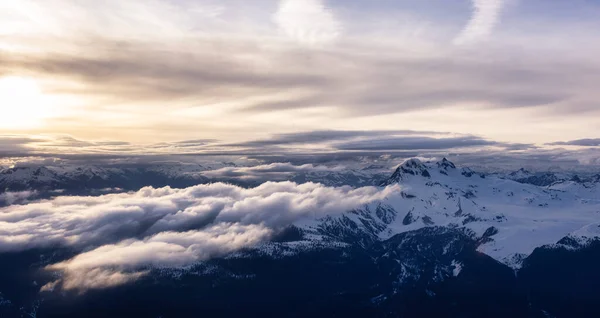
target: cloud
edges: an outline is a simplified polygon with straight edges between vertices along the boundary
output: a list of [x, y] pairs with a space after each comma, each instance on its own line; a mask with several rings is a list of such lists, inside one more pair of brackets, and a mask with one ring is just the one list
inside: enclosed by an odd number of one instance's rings
[[20, 191], [18, 192], [4, 192], [0, 193], [0, 207], [4, 205], [22, 204], [27, 202], [34, 197], [35, 197], [36, 193], [35, 191]]
[[[523, 33], [494, 38], [494, 45], [458, 47], [446, 44], [447, 32], [454, 29], [455, 16], [427, 21], [433, 36], [396, 37], [398, 33], [411, 32], [415, 27], [402, 28], [393, 23], [401, 10], [417, 16], [416, 8], [431, 8], [418, 17], [419, 22], [439, 10], [450, 16], [456, 12], [445, 2], [439, 6], [402, 4], [391, 1], [343, 4], [339, 2], [313, 0], [261, 1], [105, 1], [101, 5], [94, 2], [58, 0], [43, 1], [23, 0], [15, 4], [15, 20], [1, 45], [9, 47], [0, 54], [0, 74], [27, 77], [37, 82], [44, 93], [56, 99], [61, 111], [44, 121], [42, 130], [113, 139], [123, 136], [132, 142], [149, 142], [150, 131], [160, 130], [161, 134], [152, 135], [153, 143], [185, 139], [223, 139], [234, 142], [272, 133], [328, 127], [332, 129], [393, 129], [402, 123], [402, 128], [432, 130], [439, 126], [440, 119], [467, 108], [474, 116], [456, 116], [444, 122], [443, 130], [471, 133], [474, 117], [499, 123], [476, 130], [485, 135], [535, 140], [551, 134], [560, 125], [576, 137], [585, 127], [574, 122], [588, 122], [597, 111], [598, 92], [592, 83], [598, 82], [598, 50], [591, 27], [573, 26], [567, 29], [563, 21], [535, 23], [528, 19], [519, 25], [520, 13], [511, 17], [511, 28]], [[505, 1], [478, 1], [473, 2], [473, 16], [458, 42], [480, 41], [497, 23]], [[342, 24], [347, 36], [337, 36], [336, 44], [309, 50], [296, 43], [328, 43], [341, 32]], [[432, 121], [410, 115], [429, 110], [441, 110]], [[513, 126], [519, 132], [505, 132], [513, 118], [531, 122]], [[568, 50], [583, 45], [583, 50]]]
[[45, 141], [42, 139], [31, 136], [23, 135], [0, 135], [0, 151], [6, 155], [10, 155], [15, 153], [24, 152], [28, 151], [32, 145], [38, 142]]
[[[132, 277], [128, 271], [142, 267], [190, 265], [197, 261], [224, 254], [243, 247], [247, 247], [267, 239], [271, 233], [286, 227], [301, 219], [341, 213], [397, 193], [398, 186], [382, 189], [371, 187], [353, 189], [347, 186], [335, 188], [313, 183], [299, 184], [288, 182], [267, 182], [257, 187], [248, 189], [221, 183], [201, 185], [183, 189], [159, 188], [144, 188], [137, 192], [104, 195], [95, 197], [70, 197], [66, 196], [24, 205], [13, 205], [0, 209], [0, 252], [19, 251], [35, 248], [70, 247], [81, 250], [93, 250], [50, 268], [66, 271], [63, 288], [99, 288], [127, 281]], [[111, 260], [104, 259], [106, 255], [112, 255]], [[81, 277], [82, 270], [89, 276]]]
[[[292, 174], [306, 174], [319, 171], [340, 165], [340, 161], [353, 161], [360, 156], [376, 160], [379, 155], [392, 154], [396, 157], [414, 157], [427, 152], [454, 151], [467, 152], [492, 147], [509, 151], [527, 151], [535, 148], [535, 144], [502, 142], [477, 136], [456, 134], [436, 131], [390, 130], [316, 130], [277, 134], [267, 137], [235, 143], [229, 143], [211, 139], [203, 139], [145, 145], [130, 143], [89, 141], [72, 138], [58, 138], [47, 136], [23, 147], [16, 147], [14, 152], [4, 154], [8, 161], [7, 166], [87, 166], [92, 165], [104, 167], [145, 167], [152, 165], [183, 168], [194, 174], [203, 171], [205, 175], [217, 181], [231, 180], [261, 181], [288, 180]], [[230, 162], [235, 160], [241, 167], [225, 167], [216, 163]], [[23, 141], [29, 143], [34, 137], [22, 136]]]
[[358, 130], [354, 131], [348, 130], [318, 130], [293, 133], [276, 134], [269, 138], [232, 144], [226, 144], [226, 146], [241, 147], [252, 147], [275, 146], [302, 144], [309, 145], [320, 144], [344, 140], [368, 137], [399, 135], [421, 135], [425, 134], [432, 135], [438, 135], [449, 134], [444, 132], [423, 131], [403, 130]]
[[214, 144], [218, 142], [218, 140], [214, 139], [197, 139], [195, 140], [188, 140], [176, 142], [168, 143], [163, 143], [162, 145], [168, 146], [183, 147], [183, 148], [190, 147], [200, 147], [205, 146], [210, 144]]
[[[526, 54], [511, 56], [500, 50], [473, 54], [442, 50], [440, 54], [424, 54], [416, 56], [403, 52], [380, 54], [387, 51], [383, 46], [378, 50], [365, 44], [345, 50], [303, 50], [283, 45], [259, 45], [248, 40], [203, 39], [190, 43], [188, 51], [165, 52], [147, 44], [132, 41], [121, 47], [102, 38], [93, 41], [99, 53], [82, 54], [62, 53], [6, 55], [0, 56], [0, 67], [64, 83], [48, 93], [60, 93], [87, 100], [84, 112], [89, 115], [76, 120], [87, 124], [86, 129], [98, 136], [117, 136], [116, 131], [126, 130], [128, 138], [148, 139], [148, 130], [159, 129], [165, 133], [156, 137], [164, 141], [188, 138], [211, 139], [232, 135], [230, 122], [236, 123], [235, 141], [253, 135], [288, 131], [287, 119], [303, 120], [305, 129], [330, 126], [347, 130], [356, 127], [365, 130], [395, 127], [393, 123], [383, 117], [352, 125], [347, 124], [355, 118], [431, 110], [446, 110], [469, 105], [476, 111], [526, 109], [536, 107], [550, 119], [568, 111], [569, 119], [594, 110], [588, 102], [597, 99], [597, 92], [590, 84], [598, 79], [596, 67], [579, 60], [556, 56], [546, 61]], [[459, 128], [472, 124], [467, 117], [459, 117], [447, 123]], [[74, 118], [65, 121], [49, 119], [48, 123], [62, 128], [67, 123], [76, 122]], [[198, 124], [205, 127], [202, 134], [197, 133]], [[433, 124], [424, 129], [433, 130]], [[406, 127], [414, 128], [408, 121]]]
[[495, 26], [499, 23], [501, 12], [505, 4], [505, 0], [472, 0], [473, 11], [472, 16], [467, 24], [458, 36], [454, 39], [454, 43], [458, 45], [472, 43], [484, 39], [491, 34]]
[[341, 34], [341, 23], [334, 15], [329, 8], [324, 5], [323, 0], [280, 0], [277, 12], [273, 16], [274, 21], [283, 33], [301, 44], [309, 46], [317, 46], [327, 44], [332, 42]]
[[270, 138], [234, 144], [224, 144], [228, 146], [259, 149], [272, 148], [281, 151], [298, 144], [308, 149], [316, 149], [333, 152], [346, 151], [381, 152], [392, 152], [455, 149], [468, 148], [481, 148], [489, 146], [504, 148], [508, 150], [525, 150], [535, 148], [534, 144], [508, 143], [495, 141], [476, 136], [451, 134], [444, 132], [401, 130], [348, 131], [316, 131], [282, 134], [276, 134]]
[[406, 150], [433, 150], [459, 148], [479, 147], [488, 146], [500, 146], [500, 143], [483, 139], [478, 137], [468, 136], [464, 137], [444, 138], [418, 137], [404, 137], [389, 137], [368, 139], [356, 141], [343, 142], [334, 145], [335, 149], [344, 150], [381, 151]]
[[3, 151], [0, 157], [6, 157], [29, 156], [40, 155], [47, 152], [58, 154], [65, 154], [79, 152], [87, 153], [102, 152], [108, 154], [113, 151], [117, 151], [126, 152], [131, 149], [131, 143], [121, 141], [103, 140], [93, 141], [77, 139], [68, 135], [0, 135], [0, 151]]
[[272, 163], [268, 164], [246, 167], [226, 167], [214, 170], [203, 171], [201, 175], [218, 180], [230, 179], [257, 181], [270, 181], [287, 180], [292, 175], [300, 173], [325, 172], [331, 172], [342, 171], [344, 168], [340, 166], [329, 167], [310, 164], [296, 165], [289, 163]]
[[600, 147], [600, 138], [591, 139], [589, 138], [587, 139], [580, 139], [576, 140], [566, 141], [547, 143], [546, 145], [555, 146], [567, 145], [572, 146], [595, 147]]
[[273, 230], [261, 225], [251, 225], [229, 224], [224, 223], [199, 231], [192, 231], [179, 233], [173, 232], [164, 232], [143, 240], [127, 240], [117, 244], [105, 245], [93, 250], [78, 255], [70, 260], [49, 266], [47, 270], [60, 271], [64, 273], [63, 277], [58, 281], [52, 282], [41, 290], [53, 289], [58, 285], [65, 290], [83, 290], [113, 287], [135, 280], [146, 274], [148, 270], [140, 270], [140, 268], [159, 267], [183, 267], [255, 245], [267, 239], [273, 234]]

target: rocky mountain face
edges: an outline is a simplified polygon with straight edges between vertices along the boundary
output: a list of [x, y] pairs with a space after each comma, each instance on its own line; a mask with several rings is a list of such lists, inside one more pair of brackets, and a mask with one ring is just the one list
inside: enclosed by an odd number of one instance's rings
[[399, 184], [402, 190], [398, 195], [340, 215], [304, 220], [286, 229], [273, 241], [183, 269], [149, 268], [152, 274], [134, 283], [110, 289], [93, 291], [83, 294], [52, 292], [39, 293], [40, 286], [53, 279], [40, 268], [72, 256], [69, 250], [43, 250], [0, 254], [0, 317], [19, 317], [34, 312], [37, 317], [227, 317], [235, 316], [296, 317], [599, 317], [600, 250], [600, 183], [592, 179], [580, 182], [569, 179], [542, 186], [511, 179], [505, 176], [481, 174], [444, 159], [438, 162], [423, 162], [413, 158], [399, 166], [382, 185]]

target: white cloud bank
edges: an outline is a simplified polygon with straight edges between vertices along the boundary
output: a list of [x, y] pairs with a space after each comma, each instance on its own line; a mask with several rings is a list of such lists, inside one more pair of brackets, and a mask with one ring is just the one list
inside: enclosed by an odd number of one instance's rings
[[490, 35], [494, 28], [499, 22], [501, 12], [505, 4], [505, 0], [472, 0], [473, 11], [472, 16], [468, 23], [459, 35], [455, 38], [454, 43], [458, 45], [472, 43], [483, 39]]
[[243, 225], [231, 223], [222, 223], [202, 230], [183, 232], [164, 232], [143, 240], [126, 240], [116, 244], [105, 245], [77, 256], [70, 260], [49, 266], [48, 269], [64, 272], [63, 278], [44, 286], [42, 290], [52, 289], [58, 286], [66, 290], [81, 290], [112, 287], [134, 280], [146, 274], [147, 270], [139, 269], [150, 267], [178, 267], [185, 266], [254, 245], [269, 238], [272, 234], [273, 230], [263, 225]]
[[132, 193], [111, 194], [94, 197], [62, 197], [25, 205], [14, 205], [0, 209], [0, 252], [19, 251], [34, 248], [68, 246], [87, 251], [70, 260], [49, 266], [49, 270], [58, 270], [64, 272], [63, 279], [44, 287], [48, 289], [57, 287], [69, 290], [74, 289], [104, 288], [121, 284], [142, 276], [148, 267], [167, 267], [191, 265], [196, 262], [225, 254], [269, 239], [273, 233], [301, 219], [341, 213], [389, 196], [398, 192], [398, 186], [383, 189], [372, 187], [354, 189], [350, 187], [328, 187], [314, 183], [298, 184], [291, 182], [267, 182], [255, 188], [248, 189], [221, 183], [196, 186], [184, 189], [161, 188], [157, 189], [148, 187]]

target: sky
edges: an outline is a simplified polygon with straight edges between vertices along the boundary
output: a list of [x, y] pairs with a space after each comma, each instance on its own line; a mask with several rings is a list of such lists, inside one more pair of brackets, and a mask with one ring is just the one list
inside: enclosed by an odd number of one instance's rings
[[[52, 147], [76, 139], [74, 147], [106, 152], [109, 146], [128, 152], [135, 145], [168, 145], [161, 152], [175, 151], [172, 143], [197, 141], [191, 145], [219, 144], [210, 151], [230, 151], [234, 145], [260, 147], [254, 151], [265, 151], [274, 141], [289, 144], [289, 136], [301, 137], [326, 131], [340, 137], [325, 144], [330, 150], [351, 151], [450, 147], [504, 146], [512, 150], [526, 145], [538, 147], [598, 147], [600, 134], [600, 94], [596, 88], [600, 80], [600, 1], [582, 0], [383, 0], [369, 1], [347, 0], [110, 0], [102, 1], [80, 0], [9, 0], [0, 2], [0, 150], [7, 152], [32, 145]], [[317, 144], [294, 142], [293, 148], [323, 149], [322, 137]], [[360, 134], [351, 138], [343, 134]]]

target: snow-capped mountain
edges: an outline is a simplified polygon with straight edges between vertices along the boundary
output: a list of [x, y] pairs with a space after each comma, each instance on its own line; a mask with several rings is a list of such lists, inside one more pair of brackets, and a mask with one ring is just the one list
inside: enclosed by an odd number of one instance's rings
[[169, 165], [159, 166], [122, 167], [79, 166], [61, 165], [54, 166], [27, 166], [8, 168], [0, 171], [0, 189], [12, 191], [35, 190], [39, 191], [50, 190], [67, 190], [117, 188], [132, 189], [142, 187], [146, 184], [157, 185], [167, 185], [174, 182], [177, 187], [179, 182], [191, 185], [203, 180], [201, 176], [188, 173], [189, 169], [179, 165], [173, 166]]
[[506, 176], [509, 179], [516, 181], [520, 183], [532, 184], [538, 186], [549, 186], [555, 183], [560, 182], [566, 180], [564, 176], [558, 176], [557, 174], [548, 172], [535, 174], [528, 171], [523, 168], [519, 170], [511, 173]]
[[428, 227], [439, 227], [464, 230], [481, 240], [476, 249], [511, 267], [518, 268], [524, 258], [532, 253], [535, 248], [557, 242], [567, 236], [583, 239], [600, 235], [600, 182], [588, 182], [564, 181], [545, 187], [515, 181], [495, 175], [478, 174], [467, 168], [460, 169], [445, 158], [436, 163], [424, 163], [416, 159], [411, 159], [399, 166], [393, 174], [383, 185], [400, 184], [402, 191], [400, 195], [339, 217], [331, 217], [301, 225], [307, 232], [320, 234], [346, 241], [359, 239], [360, 242], [377, 240], [384, 241], [398, 234], [414, 231]]
[[35, 191], [38, 198], [42, 198], [58, 194], [97, 194], [109, 192], [137, 190], [145, 186], [182, 188], [204, 183], [217, 182], [225, 182], [247, 187], [257, 186], [266, 181], [293, 181], [299, 183], [311, 182], [320, 183], [329, 186], [337, 186], [350, 185], [356, 187], [376, 185], [389, 176], [386, 167], [374, 166], [364, 168], [330, 169], [323, 167], [299, 169], [291, 164], [284, 164], [287, 170], [278, 171], [276, 165], [273, 173], [261, 167], [255, 172], [256, 176], [251, 178], [245, 171], [256, 167], [240, 167], [232, 162], [218, 162], [207, 164], [178, 163], [110, 166], [45, 165], [39, 166], [22, 166], [0, 169], [0, 194], [4, 192]]
[[[269, 242], [183, 268], [148, 268], [150, 274], [129, 285], [77, 295], [58, 291], [46, 292], [40, 297], [39, 286], [54, 279], [39, 268], [71, 257], [74, 252], [67, 249], [53, 249], [0, 255], [0, 316], [12, 317], [37, 312], [53, 317], [179, 317], [200, 314], [210, 317], [250, 316], [323, 317], [591, 317], [600, 316], [597, 268], [600, 263], [600, 178], [565, 178], [544, 186], [518, 181], [501, 174], [486, 174], [458, 166], [446, 159], [433, 163], [410, 158], [381, 181], [376, 173], [361, 174], [360, 170], [313, 171], [289, 175], [311, 181], [321, 177], [334, 183], [346, 181], [344, 173], [382, 185], [399, 185], [400, 193], [342, 214], [304, 219], [283, 230]], [[58, 180], [67, 174], [49, 168], [40, 170], [38, 180]], [[171, 178], [187, 174], [198, 175], [195, 169], [166, 169], [172, 172]], [[101, 176], [106, 170], [74, 170], [73, 175]], [[30, 181], [37, 173], [26, 174]], [[366, 170], [380, 171], [381, 166]], [[74, 309], [74, 303], [83, 305]]]
[[534, 173], [522, 168], [518, 170], [507, 174], [496, 174], [502, 177], [508, 179], [521, 183], [545, 187], [563, 183], [567, 181], [571, 181], [576, 183], [585, 184], [589, 186], [592, 186], [600, 180], [600, 175], [596, 174], [596, 175], [581, 176], [577, 174], [561, 172], [538, 172]]

